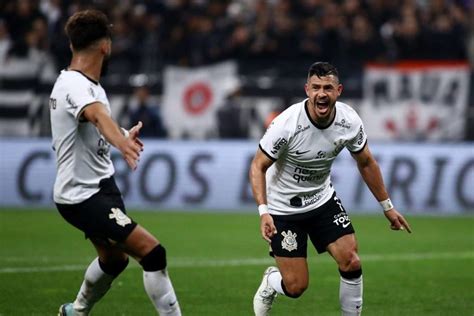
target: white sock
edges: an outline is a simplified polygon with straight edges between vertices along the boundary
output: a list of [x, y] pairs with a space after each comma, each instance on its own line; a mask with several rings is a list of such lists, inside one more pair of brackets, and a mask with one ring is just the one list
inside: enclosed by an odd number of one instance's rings
[[105, 273], [100, 267], [98, 257], [91, 262], [85, 273], [84, 280], [82, 284], [76, 299], [73, 304], [73, 307], [78, 314], [79, 315], [87, 315], [92, 308], [94, 304], [102, 298], [106, 293], [109, 289], [114, 278], [114, 277]]
[[363, 283], [362, 276], [358, 278], [354, 279], [346, 279], [342, 277], [340, 279], [340, 289], [339, 296], [342, 314], [344, 316], [357, 316], [361, 314], [362, 308]]
[[170, 279], [165, 268], [164, 270], [154, 271], [153, 272], [147, 271], [143, 272], [144, 287], [149, 297], [157, 310], [161, 316], [167, 315], [168, 316], [181, 316], [181, 310]]
[[282, 295], [286, 295], [285, 294], [282, 287], [282, 276], [280, 272], [278, 271], [279, 272], [274, 272], [269, 274], [268, 278], [268, 282], [271, 287], [278, 293]]

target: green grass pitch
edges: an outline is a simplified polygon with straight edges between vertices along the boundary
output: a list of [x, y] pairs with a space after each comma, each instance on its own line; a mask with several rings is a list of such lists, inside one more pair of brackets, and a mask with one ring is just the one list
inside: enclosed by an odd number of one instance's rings
[[[352, 216], [358, 239], [364, 274], [364, 315], [474, 315], [474, 217], [432, 217], [408, 216], [414, 234], [390, 231], [385, 217], [381, 216]], [[252, 315], [252, 299], [265, 268], [274, 262], [267, 255], [267, 246], [259, 235], [259, 220], [256, 214], [221, 214], [201, 212], [149, 212], [129, 211], [130, 215], [159, 238], [168, 250], [169, 269], [184, 315]], [[94, 256], [93, 249], [80, 232], [67, 224], [55, 210], [0, 209], [0, 315], [55, 315], [60, 304], [74, 299], [85, 269]], [[338, 297], [339, 278], [336, 265], [327, 254], [317, 255], [311, 248], [309, 252], [310, 286], [301, 298], [294, 300], [284, 297], [277, 297], [271, 315], [340, 315]], [[111, 290], [93, 310], [93, 315], [157, 315], [143, 289], [141, 270], [133, 261], [127, 269], [115, 282]]]

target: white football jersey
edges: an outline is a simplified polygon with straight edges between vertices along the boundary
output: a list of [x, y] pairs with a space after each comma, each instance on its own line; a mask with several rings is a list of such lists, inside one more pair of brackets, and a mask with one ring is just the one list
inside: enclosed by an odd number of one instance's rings
[[276, 162], [266, 172], [267, 192], [267, 201], [270, 213], [276, 215], [288, 215], [307, 212], [313, 210], [328, 201], [334, 192], [330, 176], [331, 166], [336, 157], [345, 146], [350, 152], [357, 152], [363, 149], [367, 140], [362, 121], [353, 108], [343, 102], [336, 102], [335, 106], [336, 112], [333, 122], [327, 127], [321, 128], [311, 119], [305, 105], [307, 100], [292, 105], [275, 118], [260, 141], [260, 149], [271, 159]]
[[102, 103], [110, 114], [110, 105], [105, 92], [100, 84], [77, 71], [62, 70], [55, 83], [50, 98], [50, 112], [52, 135], [52, 144], [56, 154], [57, 174], [54, 186], [54, 202], [62, 204], [75, 204], [80, 203], [99, 191], [99, 183], [101, 179], [108, 178], [114, 174], [114, 168], [110, 158], [110, 145], [100, 133], [93, 123], [86, 121], [81, 115], [86, 106], [96, 102]]

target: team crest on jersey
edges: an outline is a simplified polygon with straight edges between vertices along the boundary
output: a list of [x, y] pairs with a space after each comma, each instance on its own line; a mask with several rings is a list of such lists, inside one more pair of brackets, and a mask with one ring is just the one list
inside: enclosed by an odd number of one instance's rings
[[282, 236], [284, 237], [281, 243], [282, 244], [282, 248], [289, 251], [290, 252], [297, 249], [298, 244], [296, 239], [297, 235], [296, 233], [292, 233], [291, 229], [286, 232], [282, 232]]
[[115, 219], [118, 225], [124, 227], [132, 222], [130, 218], [118, 208], [111, 208], [111, 214], [109, 214], [109, 218], [112, 219], [116, 218]]

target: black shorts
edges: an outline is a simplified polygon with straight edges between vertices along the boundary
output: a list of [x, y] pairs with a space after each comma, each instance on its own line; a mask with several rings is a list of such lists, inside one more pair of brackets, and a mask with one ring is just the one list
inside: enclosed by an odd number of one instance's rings
[[277, 231], [276, 235], [271, 238], [271, 250], [270, 255], [285, 257], [307, 257], [307, 242], [308, 236], [319, 254], [326, 251], [327, 246], [341, 237], [355, 232], [350, 219], [343, 207], [335, 192], [329, 201], [316, 209], [305, 213], [292, 215], [272, 215]]
[[123, 242], [135, 228], [137, 224], [127, 216], [121, 193], [117, 186], [113, 177], [101, 180], [99, 185], [100, 191], [81, 203], [69, 205], [56, 203], [57, 209], [66, 221], [85, 233], [86, 238], [92, 238], [109, 244], [112, 242]]

